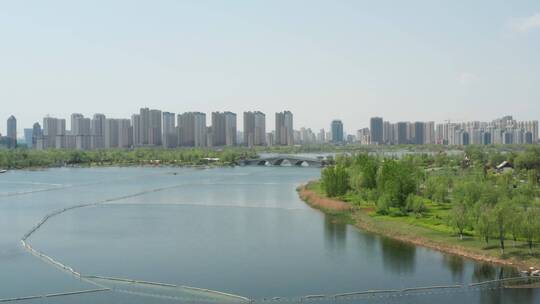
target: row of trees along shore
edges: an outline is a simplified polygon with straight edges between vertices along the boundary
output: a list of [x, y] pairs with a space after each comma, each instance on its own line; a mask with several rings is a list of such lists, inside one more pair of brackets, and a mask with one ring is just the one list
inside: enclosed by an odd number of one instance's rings
[[38, 150], [22, 149], [0, 150], [0, 168], [10, 169], [17, 168], [36, 168], [66, 166], [92, 166], [115, 165], [142, 165], [155, 164], [180, 166], [195, 165], [204, 165], [210, 162], [220, 165], [224, 165], [233, 164], [243, 158], [252, 158], [257, 156], [256, 152], [251, 150], [238, 148], [214, 149], [193, 148], [171, 149], [145, 148], [138, 148], [129, 150], [115, 149], [85, 151], [67, 150]]
[[[495, 239], [503, 255], [505, 248], [505, 241], [512, 240], [514, 245], [518, 242], [526, 243], [529, 253], [532, 253], [534, 243], [540, 241], [540, 147], [535, 147], [519, 152], [502, 152], [495, 148], [469, 146], [463, 154], [431, 153], [406, 155], [400, 158], [384, 158], [363, 153], [337, 156], [333, 166], [325, 168], [321, 174], [321, 187], [327, 196], [336, 197], [357, 206], [372, 206], [375, 211], [374, 216], [407, 217], [414, 223], [417, 219], [424, 226], [454, 234], [461, 239], [475, 237], [489, 245], [490, 240]], [[496, 166], [505, 161], [512, 165], [513, 169], [497, 170]]]

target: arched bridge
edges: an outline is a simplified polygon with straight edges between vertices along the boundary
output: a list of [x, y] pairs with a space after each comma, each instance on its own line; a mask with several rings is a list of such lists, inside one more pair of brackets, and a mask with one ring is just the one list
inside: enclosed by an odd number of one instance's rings
[[253, 159], [247, 159], [239, 161], [239, 164], [244, 166], [248, 165], [267, 166], [289, 166], [316, 167], [320, 167], [325, 166], [326, 162], [324, 158], [312, 158], [304, 157], [293, 155], [279, 155], [277, 156], [265, 157]]

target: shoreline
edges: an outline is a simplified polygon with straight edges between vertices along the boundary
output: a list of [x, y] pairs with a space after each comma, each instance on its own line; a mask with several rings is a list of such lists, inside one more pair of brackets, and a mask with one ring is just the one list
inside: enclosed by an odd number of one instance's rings
[[241, 166], [236, 164], [209, 164], [205, 165], [199, 164], [142, 164], [132, 163], [110, 163], [106, 164], [85, 164], [69, 165], [47, 166], [36, 166], [4, 169], [6, 174], [10, 171], [39, 171], [51, 169], [59, 169], [66, 168], [73, 169], [104, 168], [193, 168], [197, 169], [212, 168], [217, 168], [236, 167]]
[[[355, 208], [343, 201], [321, 196], [314, 191], [307, 188], [311, 181], [299, 186], [297, 190], [300, 199], [313, 208], [327, 214], [334, 212], [349, 212], [352, 220], [352, 225], [359, 229], [395, 240], [431, 249], [447, 254], [459, 256], [480, 262], [485, 262], [498, 265], [515, 267], [519, 270], [528, 270], [530, 266], [539, 269], [537, 263], [516, 260], [511, 258], [507, 259], [500, 258], [478, 252], [476, 250], [436, 240], [422, 236], [418, 236], [401, 229], [389, 229], [383, 225], [384, 223], [373, 218], [368, 214], [370, 210], [365, 208]], [[427, 228], [419, 227], [405, 223], [401, 223], [401, 225], [406, 225], [412, 228], [430, 230]]]

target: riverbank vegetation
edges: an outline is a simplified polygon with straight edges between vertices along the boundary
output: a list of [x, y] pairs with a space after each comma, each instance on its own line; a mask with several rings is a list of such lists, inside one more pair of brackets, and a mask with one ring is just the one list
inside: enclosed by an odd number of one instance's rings
[[[394, 145], [365, 145], [354, 143], [339, 145], [328, 143], [323, 143], [317, 144], [307, 144], [288, 146], [277, 146], [254, 147], [257, 152], [264, 153], [292, 154], [299, 153], [359, 153], [382, 154], [387, 155], [409, 153], [430, 153], [447, 152], [450, 154], [460, 154], [466, 149], [465, 146], [451, 145], [414, 145], [410, 144]], [[529, 145], [491, 145], [483, 148], [483, 150], [497, 152], [501, 153], [526, 151]]]
[[445, 245], [457, 246], [475, 253], [516, 262], [529, 261], [540, 267], [540, 249], [537, 245], [540, 240], [540, 148], [536, 147], [516, 152], [501, 151], [491, 148], [471, 146], [466, 148], [463, 155], [451, 155], [444, 153], [407, 155], [399, 159], [385, 158], [362, 154], [336, 157], [336, 164], [323, 170], [320, 181], [309, 185], [308, 189], [324, 197], [334, 198], [347, 203], [352, 207], [358, 220], [392, 231], [394, 225], [400, 235], [407, 231], [411, 232], [410, 237], [419, 237]]
[[22, 149], [0, 150], [0, 168], [9, 169], [38, 168], [66, 166], [107, 166], [116, 165], [120, 166], [149, 165], [192, 166], [213, 164], [214, 165], [230, 165], [235, 163], [240, 159], [257, 157], [256, 151], [238, 148], [216, 149], [191, 148], [171, 149], [145, 148], [138, 148], [128, 150], [114, 149], [86, 151], [66, 150], [34, 150]]

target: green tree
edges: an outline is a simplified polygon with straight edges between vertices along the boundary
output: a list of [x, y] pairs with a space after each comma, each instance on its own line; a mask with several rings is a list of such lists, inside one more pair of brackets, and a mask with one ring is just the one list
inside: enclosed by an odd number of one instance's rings
[[349, 176], [347, 171], [344, 166], [339, 165], [324, 168], [321, 174], [321, 180], [323, 188], [326, 194], [330, 197], [334, 197], [344, 195], [349, 189]]
[[529, 250], [529, 253], [532, 253], [533, 245], [534, 240], [540, 231], [540, 211], [536, 208], [529, 208], [524, 210], [523, 214], [522, 225], [521, 231], [527, 242]]
[[455, 228], [458, 233], [460, 239], [462, 240], [464, 231], [469, 224], [469, 220], [468, 216], [469, 212], [467, 204], [463, 202], [453, 203], [452, 209], [450, 211], [449, 216], [451, 225]]
[[495, 205], [492, 210], [493, 218], [499, 241], [499, 245], [501, 254], [504, 254], [505, 246], [505, 240], [506, 232], [511, 222], [511, 217], [512, 211], [510, 203], [508, 200], [504, 200]]
[[418, 173], [411, 163], [407, 162], [392, 160], [385, 160], [383, 163], [379, 172], [377, 180], [377, 186], [379, 195], [387, 195], [390, 202], [391, 206], [399, 208], [403, 211], [405, 211], [406, 201], [409, 195], [415, 193], [418, 187]]
[[489, 239], [492, 232], [493, 226], [493, 222], [491, 218], [491, 207], [488, 205], [482, 205], [482, 211], [478, 217], [478, 219], [475, 225], [475, 230], [480, 238], [484, 240], [487, 244], [489, 243]]

